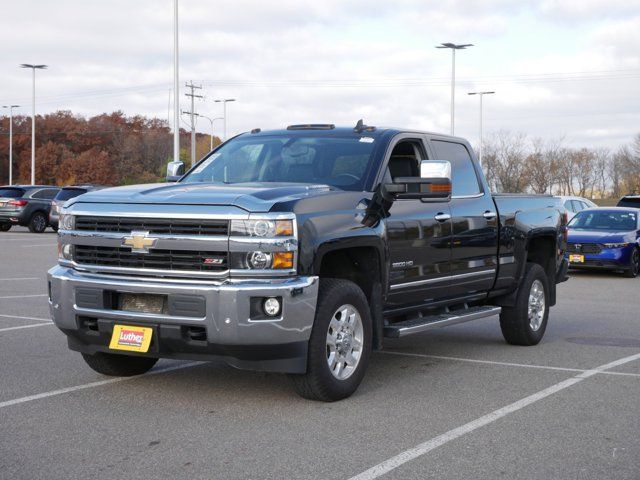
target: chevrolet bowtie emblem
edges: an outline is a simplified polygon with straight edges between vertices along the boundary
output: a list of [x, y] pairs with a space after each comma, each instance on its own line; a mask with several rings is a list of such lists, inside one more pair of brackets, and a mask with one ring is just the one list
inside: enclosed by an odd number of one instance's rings
[[149, 232], [139, 231], [132, 231], [130, 236], [124, 238], [121, 245], [131, 247], [132, 252], [137, 253], [149, 253], [149, 248], [154, 248], [158, 240], [157, 238], [148, 237]]

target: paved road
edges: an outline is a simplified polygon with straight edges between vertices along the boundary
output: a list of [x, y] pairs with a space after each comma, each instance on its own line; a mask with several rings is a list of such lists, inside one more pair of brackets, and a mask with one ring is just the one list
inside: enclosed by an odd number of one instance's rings
[[496, 317], [387, 343], [387, 352], [374, 354], [370, 369], [356, 396], [330, 405], [297, 398], [285, 376], [238, 371], [217, 363], [161, 361], [150, 374], [122, 381], [100, 376], [85, 366], [79, 355], [67, 350], [64, 336], [48, 322], [45, 272], [56, 260], [55, 234], [34, 235], [21, 228], [0, 235], [0, 479], [112, 479], [116, 478], [193, 479], [331, 478], [386, 479], [640, 479], [640, 319], [640, 279], [632, 280], [613, 274], [578, 274], [559, 288], [559, 304], [553, 309], [546, 337], [538, 347], [513, 347], [503, 343]]

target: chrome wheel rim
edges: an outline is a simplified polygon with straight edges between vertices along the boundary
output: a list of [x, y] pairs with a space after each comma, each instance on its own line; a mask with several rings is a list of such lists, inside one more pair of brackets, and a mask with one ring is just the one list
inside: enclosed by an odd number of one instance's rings
[[344, 380], [350, 377], [356, 370], [362, 356], [363, 342], [364, 333], [362, 320], [360, 315], [356, 308], [348, 303], [339, 307], [333, 315], [329, 324], [326, 339], [326, 346], [327, 364], [332, 375], [339, 380]]
[[531, 286], [528, 305], [528, 316], [530, 328], [534, 331], [539, 330], [543, 322], [545, 311], [545, 296], [544, 287], [541, 281], [536, 279]]

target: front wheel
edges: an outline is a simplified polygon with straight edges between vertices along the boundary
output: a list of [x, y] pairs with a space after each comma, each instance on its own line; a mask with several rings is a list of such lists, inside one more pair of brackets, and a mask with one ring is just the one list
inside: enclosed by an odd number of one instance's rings
[[367, 300], [361, 289], [353, 282], [341, 279], [322, 279], [317, 303], [316, 314], [309, 345], [306, 375], [291, 375], [296, 390], [303, 397], [308, 399], [329, 402], [347, 398], [356, 391], [364, 376], [370, 356], [372, 339], [372, 321]]
[[525, 273], [518, 290], [514, 307], [503, 307], [500, 316], [500, 324], [503, 336], [509, 344], [529, 346], [538, 344], [542, 340], [547, 326], [549, 310], [548, 291], [548, 280], [544, 270], [539, 264], [527, 263]]
[[624, 271], [624, 276], [628, 278], [633, 278], [637, 277], [640, 271], [640, 253], [638, 248], [635, 248], [631, 256], [629, 268]]
[[42, 233], [46, 230], [47, 224], [47, 219], [42, 212], [36, 212], [31, 218], [29, 222], [28, 227], [29, 231], [33, 233]]
[[111, 376], [120, 376], [125, 377], [143, 374], [152, 368], [158, 360], [157, 358], [145, 357], [139, 357], [106, 353], [99, 352], [93, 355], [82, 353], [83, 358], [87, 365], [95, 371], [101, 374]]
[[10, 230], [12, 226], [11, 224], [0, 224], [0, 232], [6, 232]]

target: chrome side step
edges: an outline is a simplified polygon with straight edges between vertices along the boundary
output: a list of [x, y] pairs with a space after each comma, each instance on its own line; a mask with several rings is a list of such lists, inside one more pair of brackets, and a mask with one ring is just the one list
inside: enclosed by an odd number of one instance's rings
[[384, 336], [391, 338], [398, 338], [432, 329], [466, 322], [500, 314], [502, 307], [492, 306], [479, 306], [431, 316], [424, 316], [388, 325], [384, 327]]

